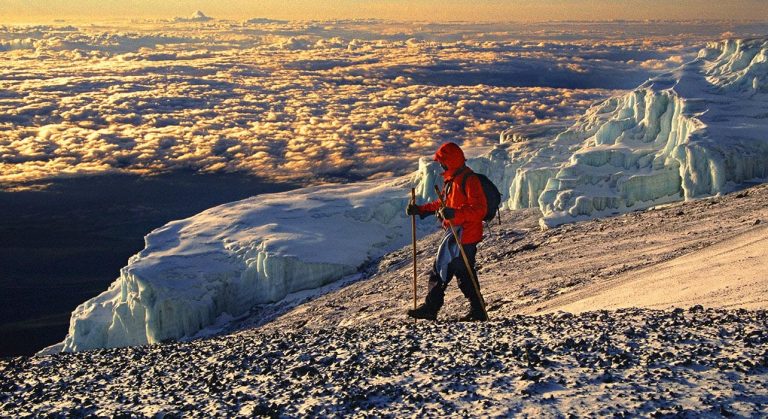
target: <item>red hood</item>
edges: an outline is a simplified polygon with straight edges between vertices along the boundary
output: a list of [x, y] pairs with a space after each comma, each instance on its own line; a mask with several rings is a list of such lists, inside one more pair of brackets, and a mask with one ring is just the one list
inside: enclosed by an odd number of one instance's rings
[[434, 159], [448, 168], [443, 175], [447, 178], [453, 175], [456, 170], [464, 166], [466, 160], [463, 152], [459, 146], [453, 143], [445, 143], [439, 148], [435, 154]]

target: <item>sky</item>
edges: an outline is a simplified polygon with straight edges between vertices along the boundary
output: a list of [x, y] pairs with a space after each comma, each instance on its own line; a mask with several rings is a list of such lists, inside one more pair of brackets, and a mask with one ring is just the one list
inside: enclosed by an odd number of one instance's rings
[[169, 18], [188, 15], [199, 9], [211, 17], [242, 20], [258, 17], [284, 19], [309, 20], [360, 18], [443, 21], [512, 21], [648, 19], [676, 20], [719, 19], [753, 20], [768, 15], [768, 2], [760, 0], [504, 0], [335, 0], [331, 2], [324, 0], [221, 0], [217, 1], [185, 0], [162, 1], [158, 0], [1, 0], [0, 5], [0, 23], [42, 23], [56, 19], [79, 20], [130, 18]]

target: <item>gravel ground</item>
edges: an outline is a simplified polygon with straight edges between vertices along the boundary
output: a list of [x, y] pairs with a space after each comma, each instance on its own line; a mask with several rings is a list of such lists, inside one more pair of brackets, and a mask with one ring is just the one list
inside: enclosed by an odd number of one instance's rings
[[[453, 322], [468, 305], [455, 286], [450, 287], [438, 323], [408, 321], [403, 312], [412, 304], [410, 247], [395, 251], [368, 267], [364, 277], [329, 286], [325, 295], [306, 293], [278, 305], [255, 307], [251, 315], [224, 329], [218, 337], [150, 346], [0, 360], [0, 416], [263, 416], [413, 416], [464, 415], [552, 417], [583, 416], [768, 416], [768, 316], [765, 310], [703, 308], [699, 306], [662, 311], [637, 308], [569, 314], [530, 315], [552, 309], [557, 297], [612, 281], [760, 228], [768, 218], [768, 185], [760, 185], [741, 192], [542, 231], [538, 228], [536, 211], [507, 212], [479, 248], [479, 276], [492, 321], [482, 324]], [[418, 262], [420, 273], [428, 269], [440, 236], [436, 234], [420, 239]]]
[[512, 316], [485, 323], [425, 322], [402, 322], [354, 328], [341, 327], [267, 332], [255, 330], [205, 340], [47, 356], [0, 360], [0, 415], [12, 417], [52, 415], [57, 416], [113, 415], [150, 416], [326, 416], [368, 415], [381, 416], [428, 415], [639, 416], [730, 416], [765, 417], [768, 413], [768, 313], [764, 311], [702, 309], [697, 307], [664, 311], [635, 309], [589, 312], [576, 316], [566, 313], [537, 316]]

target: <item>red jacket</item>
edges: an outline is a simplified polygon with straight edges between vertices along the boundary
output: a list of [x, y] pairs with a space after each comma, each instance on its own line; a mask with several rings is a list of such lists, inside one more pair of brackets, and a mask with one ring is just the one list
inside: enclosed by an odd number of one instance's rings
[[[463, 228], [461, 240], [462, 244], [469, 244], [481, 242], [483, 235], [483, 219], [487, 211], [486, 199], [480, 181], [465, 164], [466, 160], [462, 150], [456, 144], [446, 143], [437, 150], [434, 160], [448, 168], [443, 174], [444, 184], [442, 195], [446, 197], [446, 206], [455, 209], [455, 218], [451, 220], [454, 226]], [[440, 201], [435, 201], [419, 206], [420, 212], [434, 212], [440, 208]], [[449, 228], [448, 221], [443, 221], [443, 228]], [[461, 187], [465, 177], [467, 177], [464, 188]]]

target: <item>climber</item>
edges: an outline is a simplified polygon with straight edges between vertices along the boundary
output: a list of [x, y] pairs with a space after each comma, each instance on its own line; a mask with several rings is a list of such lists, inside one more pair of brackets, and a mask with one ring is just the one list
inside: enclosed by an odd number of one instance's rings
[[[452, 277], [456, 276], [459, 288], [470, 303], [471, 307], [467, 315], [461, 318], [462, 321], [484, 321], [488, 319], [476, 279], [475, 260], [478, 244], [483, 238], [483, 219], [486, 214], [486, 198], [480, 180], [465, 164], [466, 160], [463, 152], [459, 146], [453, 143], [445, 143], [435, 153], [434, 159], [442, 166], [444, 185], [442, 193], [445, 206], [441, 206], [441, 199], [418, 206], [413, 202], [409, 203], [406, 212], [409, 216], [418, 215], [422, 218], [435, 214], [441, 219], [446, 232], [438, 249], [436, 257], [428, 278], [428, 293], [423, 304], [416, 308], [408, 310], [408, 316], [419, 319], [436, 320], [437, 314], [444, 302], [445, 291]], [[453, 234], [450, 230], [451, 223], [455, 229], [473, 273], [469, 272]]]

